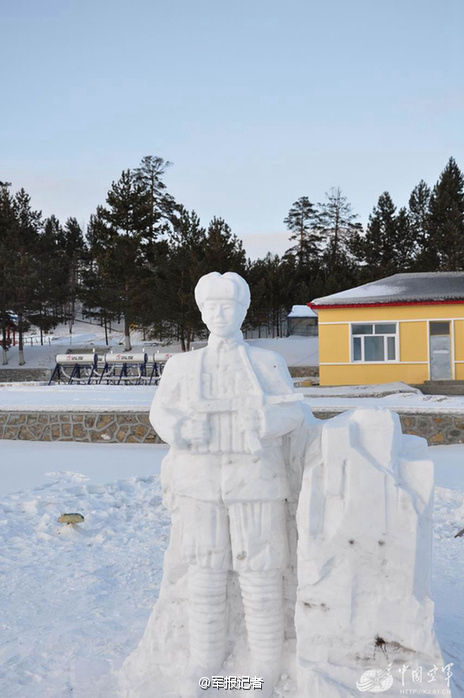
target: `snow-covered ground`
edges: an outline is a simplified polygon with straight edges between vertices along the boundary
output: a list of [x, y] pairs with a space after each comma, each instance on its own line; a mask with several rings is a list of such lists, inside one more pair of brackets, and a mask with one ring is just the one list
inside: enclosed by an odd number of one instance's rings
[[[0, 441], [0, 624], [1, 631], [0, 662], [0, 698], [116, 698], [114, 672], [139, 641], [159, 589], [163, 554], [169, 538], [169, 518], [161, 503], [158, 473], [165, 446], [104, 444], [40, 443]], [[430, 449], [436, 468], [436, 494], [433, 590], [436, 607], [437, 633], [447, 662], [453, 662], [452, 694], [457, 698], [464, 696], [464, 538], [453, 538], [464, 526], [464, 446], [443, 446]], [[85, 515], [85, 522], [78, 527], [64, 527], [56, 522], [60, 513], [76, 511]]]
[[315, 396], [311, 388], [299, 388], [297, 392], [303, 392], [310, 406], [315, 410], [329, 411], [333, 408], [342, 409], [350, 409], [356, 407], [382, 407], [394, 410], [398, 410], [402, 413], [415, 413], [420, 412], [424, 414], [439, 411], [446, 413], [464, 413], [464, 396], [425, 395], [419, 392], [403, 392], [386, 395], [382, 397], [322, 397], [318, 388]]
[[[311, 387], [303, 391], [312, 397], [347, 397], [351, 398], [362, 397], [383, 397], [391, 394], [404, 392], [420, 395], [421, 391], [401, 381], [387, 383], [381, 384], [326, 386]], [[294, 381], [296, 387], [300, 387], [300, 383], [306, 380], [297, 378]]]
[[96, 484], [103, 484], [121, 479], [126, 479], [133, 476], [148, 477], [159, 475], [161, 459], [165, 455], [167, 446], [155, 444], [98, 444], [67, 442], [30, 442], [10, 440], [0, 440], [0, 497], [10, 494], [25, 488], [29, 489], [49, 484], [51, 480], [50, 473], [68, 472], [79, 473]]
[[[74, 385], [47, 385], [36, 383], [18, 383], [4, 384], [0, 383], [0, 409], [37, 410], [47, 409], [64, 411], [69, 410], [91, 410], [123, 411], [129, 409], [148, 411], [156, 389], [156, 386]], [[464, 412], [464, 396], [424, 395], [420, 392], [400, 383], [366, 386], [351, 386], [336, 388], [305, 387], [297, 389], [313, 409], [330, 411], [337, 408], [344, 409], [379, 406], [399, 410], [404, 413], [411, 412]]]
[[[166, 449], [138, 446], [133, 449], [99, 449], [90, 445], [69, 444], [64, 450], [60, 444], [25, 444], [0, 442], [1, 470], [13, 468], [22, 474], [22, 491], [0, 498], [0, 623], [2, 639], [0, 654], [0, 697], [5, 698], [25, 698], [78, 696], [83, 698], [114, 697], [115, 693], [108, 673], [133, 647], [141, 633], [159, 586], [163, 553], [169, 537], [169, 519], [161, 503], [158, 477], [149, 473], [158, 471], [160, 458]], [[57, 524], [57, 515], [70, 511], [83, 512], [86, 522], [79, 528]], [[44, 472], [50, 472], [45, 483], [29, 488]], [[107, 466], [115, 460], [119, 461], [113, 475]], [[81, 473], [89, 470], [93, 465], [91, 478]], [[19, 482], [10, 480], [12, 489], [17, 489]], [[127, 462], [125, 471], [121, 470], [123, 459]], [[121, 473], [126, 479], [116, 480]]]
[[[99, 325], [77, 321], [73, 328], [73, 334], [69, 335], [69, 328], [65, 325], [61, 325], [54, 330], [49, 342], [48, 336], [44, 338], [44, 347], [36, 343], [32, 345], [26, 340], [24, 353], [26, 361], [24, 368], [53, 368], [55, 364], [55, 356], [71, 347], [100, 347], [106, 344], [104, 330]], [[253, 339], [248, 342], [253, 345], [273, 350], [281, 354], [289, 366], [318, 366], [319, 361], [318, 352], [318, 337], [305, 337], [293, 336], [288, 338], [268, 339]], [[134, 351], [141, 351], [145, 349], [148, 354], [152, 354], [159, 349], [165, 352], [173, 353], [181, 350], [179, 344], [161, 345], [151, 341], [143, 342], [141, 333], [135, 332], [131, 336]], [[8, 353], [8, 364], [1, 369], [18, 369], [18, 346], [11, 348]], [[115, 351], [120, 350], [124, 340], [122, 332], [112, 332], [109, 337], [109, 344]], [[205, 346], [205, 342], [194, 342], [194, 348]]]
[[[69, 329], [67, 325], [60, 325], [48, 336], [44, 334], [44, 345], [37, 344], [38, 335], [34, 336], [32, 347], [26, 335], [24, 352], [26, 361], [24, 368], [53, 368], [55, 364], [55, 356], [72, 346], [79, 347], [105, 344], [105, 337], [104, 330], [97, 325], [86, 322], [77, 321], [73, 328], [73, 334], [69, 335]], [[10, 348], [8, 352], [8, 365], [0, 367], [4, 369], [18, 369], [18, 346]], [[123, 335], [120, 331], [110, 334], [109, 343], [119, 349], [119, 342], [123, 341]]]
[[130, 409], [134, 409], [148, 412], [153, 397], [156, 390], [156, 386], [78, 385], [51, 385], [20, 383], [0, 384], [0, 409], [39, 410], [47, 409], [64, 411], [85, 410], [91, 411], [96, 409], [103, 410], [120, 411]]

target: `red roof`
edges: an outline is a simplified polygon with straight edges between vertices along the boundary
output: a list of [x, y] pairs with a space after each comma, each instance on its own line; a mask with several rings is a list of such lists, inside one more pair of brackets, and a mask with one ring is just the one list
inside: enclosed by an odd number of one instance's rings
[[315, 302], [310, 302], [306, 304], [312, 309], [322, 309], [327, 310], [331, 309], [348, 308], [373, 307], [405, 306], [414, 305], [424, 306], [433, 305], [464, 304], [464, 299], [457, 300], [455, 299], [451, 299], [447, 300], [438, 300], [416, 301], [394, 301], [386, 302], [354, 303], [323, 305], [324, 304], [319, 305]]

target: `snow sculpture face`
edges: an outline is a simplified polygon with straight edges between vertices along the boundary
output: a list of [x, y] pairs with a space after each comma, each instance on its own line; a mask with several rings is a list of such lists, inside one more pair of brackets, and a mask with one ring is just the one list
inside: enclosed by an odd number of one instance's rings
[[248, 285], [240, 276], [232, 272], [222, 275], [217, 272], [213, 272], [202, 277], [197, 284], [195, 291], [195, 297], [202, 315], [202, 319], [212, 334], [221, 337], [227, 337], [233, 335], [239, 330], [246, 315], [250, 300], [250, 294]]
[[237, 302], [232, 300], [211, 299], [205, 302], [201, 308], [202, 318], [211, 333], [220, 337], [226, 337], [237, 332], [240, 328], [246, 314], [246, 308]]

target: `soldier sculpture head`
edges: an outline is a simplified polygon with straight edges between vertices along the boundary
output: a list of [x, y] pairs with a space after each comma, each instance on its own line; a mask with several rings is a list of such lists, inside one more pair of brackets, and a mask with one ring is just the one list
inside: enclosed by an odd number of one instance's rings
[[222, 275], [217, 272], [212, 272], [200, 278], [195, 289], [195, 298], [202, 315], [203, 320], [211, 333], [220, 337], [226, 337], [234, 334], [240, 329], [250, 303], [250, 291], [247, 283], [242, 277], [233, 272], [228, 272]]

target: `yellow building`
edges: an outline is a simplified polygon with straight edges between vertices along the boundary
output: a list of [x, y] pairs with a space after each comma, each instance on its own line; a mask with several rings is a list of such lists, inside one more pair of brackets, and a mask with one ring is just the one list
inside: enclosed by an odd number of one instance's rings
[[464, 380], [464, 272], [437, 272], [429, 273], [399, 274], [312, 301], [308, 305], [319, 314], [320, 385], [342, 385], [371, 384], [401, 381], [411, 384], [420, 384], [428, 380]]

